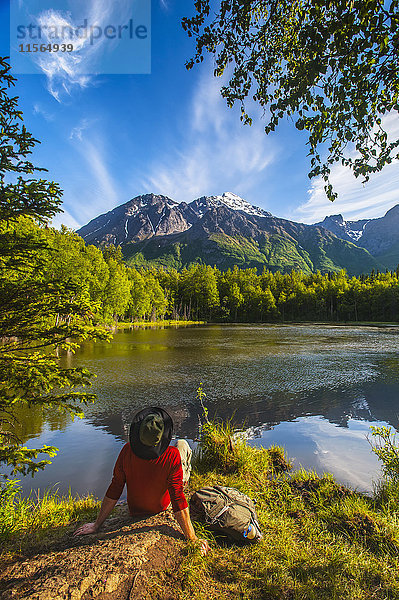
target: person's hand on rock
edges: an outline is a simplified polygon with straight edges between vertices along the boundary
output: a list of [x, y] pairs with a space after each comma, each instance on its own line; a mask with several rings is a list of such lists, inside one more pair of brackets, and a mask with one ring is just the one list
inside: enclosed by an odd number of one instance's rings
[[86, 535], [91, 534], [97, 533], [97, 528], [95, 523], [91, 523], [87, 523], [81, 526], [74, 532], [74, 536]]

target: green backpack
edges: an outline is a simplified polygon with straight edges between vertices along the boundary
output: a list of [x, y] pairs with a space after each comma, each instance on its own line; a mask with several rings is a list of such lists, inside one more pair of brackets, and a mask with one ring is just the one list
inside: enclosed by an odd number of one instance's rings
[[213, 487], [204, 487], [194, 493], [190, 500], [190, 512], [191, 518], [195, 521], [201, 522], [217, 533], [222, 534], [234, 540], [246, 543], [253, 543], [258, 541], [263, 538], [257, 518], [254, 501], [238, 490], [234, 488], [219, 486]]

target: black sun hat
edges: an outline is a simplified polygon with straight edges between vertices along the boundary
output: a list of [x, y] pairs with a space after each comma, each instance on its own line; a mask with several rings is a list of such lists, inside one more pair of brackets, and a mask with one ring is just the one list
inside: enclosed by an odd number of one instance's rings
[[129, 438], [130, 447], [134, 454], [143, 459], [149, 460], [159, 458], [165, 451], [169, 445], [171, 440], [173, 428], [173, 422], [170, 416], [164, 409], [157, 407], [150, 407], [137, 412], [133, 418], [130, 429]]

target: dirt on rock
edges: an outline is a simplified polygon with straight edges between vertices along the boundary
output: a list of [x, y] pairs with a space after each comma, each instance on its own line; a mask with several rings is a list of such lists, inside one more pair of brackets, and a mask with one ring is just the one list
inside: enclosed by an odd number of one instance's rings
[[73, 533], [77, 526], [69, 527], [62, 536], [38, 550], [33, 549], [3, 561], [0, 565], [0, 600], [109, 600], [143, 600], [148, 598], [148, 582], [155, 579], [159, 573], [174, 572], [180, 564], [182, 550], [185, 545], [184, 539], [174, 518], [171, 510], [141, 520], [131, 519], [126, 506], [117, 507], [117, 516], [107, 520], [99, 533], [95, 535], [74, 537]]

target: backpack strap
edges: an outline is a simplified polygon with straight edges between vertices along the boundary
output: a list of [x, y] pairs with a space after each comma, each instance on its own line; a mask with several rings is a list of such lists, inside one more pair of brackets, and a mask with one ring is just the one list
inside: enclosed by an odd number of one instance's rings
[[226, 504], [209, 523], [214, 524], [220, 516], [226, 512], [232, 505], [231, 503], [226, 503]]

